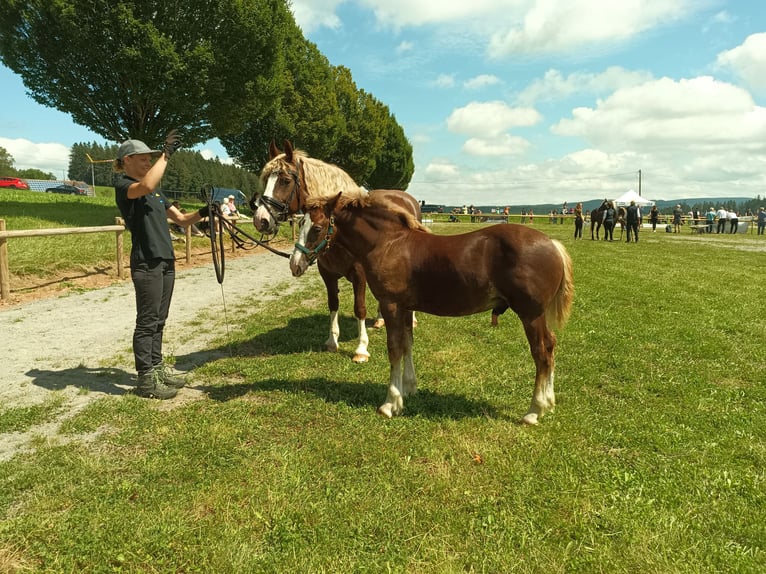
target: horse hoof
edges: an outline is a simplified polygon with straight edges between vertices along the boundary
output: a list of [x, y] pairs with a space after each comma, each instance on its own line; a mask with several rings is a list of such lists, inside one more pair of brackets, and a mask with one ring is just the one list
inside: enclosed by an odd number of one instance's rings
[[378, 319], [373, 323], [372, 328], [377, 329], [383, 328], [385, 325], [385, 321], [382, 319]]
[[377, 414], [384, 417], [389, 419], [394, 418], [391, 409], [392, 405], [388, 403], [385, 404], [380, 406], [377, 410]]
[[539, 424], [538, 423], [538, 415], [535, 413], [528, 413], [523, 417], [522, 422], [525, 425], [530, 425], [530, 426]]
[[352, 360], [355, 363], [361, 364], [362, 363], [367, 363], [369, 360], [369, 355], [359, 354], [355, 354]]

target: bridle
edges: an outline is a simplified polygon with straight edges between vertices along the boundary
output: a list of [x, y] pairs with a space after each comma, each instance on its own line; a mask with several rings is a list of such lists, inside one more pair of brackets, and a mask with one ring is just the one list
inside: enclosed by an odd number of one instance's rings
[[[286, 202], [282, 202], [270, 196], [253, 194], [248, 204], [251, 210], [255, 212], [257, 208], [262, 205], [268, 212], [277, 224], [285, 222], [290, 214], [290, 206], [297, 197], [297, 206], [293, 213], [301, 212], [300, 195], [300, 191], [302, 183], [300, 178], [299, 169], [289, 169], [285, 171], [292, 180], [293, 185]], [[272, 175], [279, 172], [272, 172]]]
[[[308, 260], [308, 266], [313, 265], [319, 257], [323, 253], [330, 248], [332, 238], [334, 234], [334, 218], [330, 216], [330, 219], [327, 230], [323, 239], [314, 247], [310, 249], [299, 242], [295, 242], [295, 249], [304, 254]], [[308, 215], [303, 216], [308, 218]]]

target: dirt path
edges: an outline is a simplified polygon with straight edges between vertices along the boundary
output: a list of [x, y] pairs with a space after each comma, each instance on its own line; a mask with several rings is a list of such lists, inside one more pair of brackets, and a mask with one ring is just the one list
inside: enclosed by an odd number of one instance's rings
[[[6, 460], [27, 447], [35, 436], [55, 437], [61, 423], [94, 400], [107, 395], [121, 395], [133, 386], [135, 375], [131, 347], [132, 332], [135, 318], [134, 290], [130, 279], [97, 289], [41, 299], [13, 306], [0, 307], [0, 335], [4, 351], [0, 366], [0, 412], [11, 408], [38, 405], [54, 399], [63, 401], [55, 421], [36, 426], [24, 433], [0, 433], [0, 460]], [[275, 293], [291, 292], [306, 282], [292, 279], [286, 259], [260, 250], [252, 254], [227, 260], [223, 288], [217, 283], [212, 265], [178, 270], [174, 295], [165, 336], [164, 353], [186, 358], [175, 367], [182, 371], [191, 371], [198, 363], [217, 351], [208, 351], [210, 340], [226, 335], [227, 323], [230, 329], [236, 327], [244, 313], [243, 302], [248, 301], [247, 313], [253, 312], [258, 301], [273, 299]], [[174, 402], [200, 394], [192, 388], [183, 388]], [[199, 315], [205, 316], [204, 327], [200, 327]], [[222, 311], [224, 299], [227, 307], [226, 319]]]

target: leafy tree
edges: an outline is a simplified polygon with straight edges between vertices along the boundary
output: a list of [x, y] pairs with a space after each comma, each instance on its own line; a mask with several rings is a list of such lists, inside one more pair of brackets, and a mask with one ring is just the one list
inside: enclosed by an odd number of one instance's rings
[[156, 146], [171, 128], [181, 128], [187, 146], [238, 130], [244, 119], [266, 115], [276, 97], [285, 23], [292, 20], [287, 0], [186, 0], [182, 2], [156, 2], [152, 0], [4, 0], [0, 5], [0, 57], [5, 65], [20, 75], [31, 96], [41, 104], [70, 114], [75, 122], [114, 142], [134, 137]]
[[24, 179], [47, 180], [52, 180], [56, 179], [55, 175], [49, 172], [45, 172], [39, 169], [33, 168], [17, 170], [16, 176]]
[[413, 149], [400, 126], [391, 115], [386, 125], [386, 136], [383, 146], [376, 158], [374, 171], [368, 177], [366, 182], [369, 189], [399, 189], [406, 190], [414, 172]]
[[0, 175], [7, 176], [16, 176], [16, 171], [13, 166], [15, 161], [12, 155], [4, 148], [0, 146]]

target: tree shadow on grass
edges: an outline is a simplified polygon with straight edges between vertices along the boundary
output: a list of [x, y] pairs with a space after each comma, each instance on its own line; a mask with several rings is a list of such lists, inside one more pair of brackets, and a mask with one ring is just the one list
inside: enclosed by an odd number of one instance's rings
[[92, 368], [80, 366], [78, 367], [57, 370], [31, 369], [25, 374], [33, 379], [33, 384], [51, 391], [60, 391], [70, 386], [108, 395], [122, 395], [131, 390], [135, 384], [135, 376], [122, 369], [110, 368]]
[[[213, 400], [223, 402], [240, 398], [251, 393], [278, 391], [297, 395], [310, 394], [330, 404], [344, 404], [350, 407], [368, 409], [374, 412], [385, 400], [387, 388], [385, 384], [369, 382], [342, 382], [320, 378], [311, 378], [299, 381], [279, 379], [268, 379], [247, 383], [200, 386], [196, 388], [205, 392]], [[512, 421], [512, 417], [497, 412], [496, 408], [485, 401], [473, 399], [460, 394], [449, 393], [443, 394], [421, 389], [415, 395], [405, 398], [405, 407], [404, 416], [412, 417], [417, 416], [432, 419], [451, 419], [455, 420], [480, 417]]]

